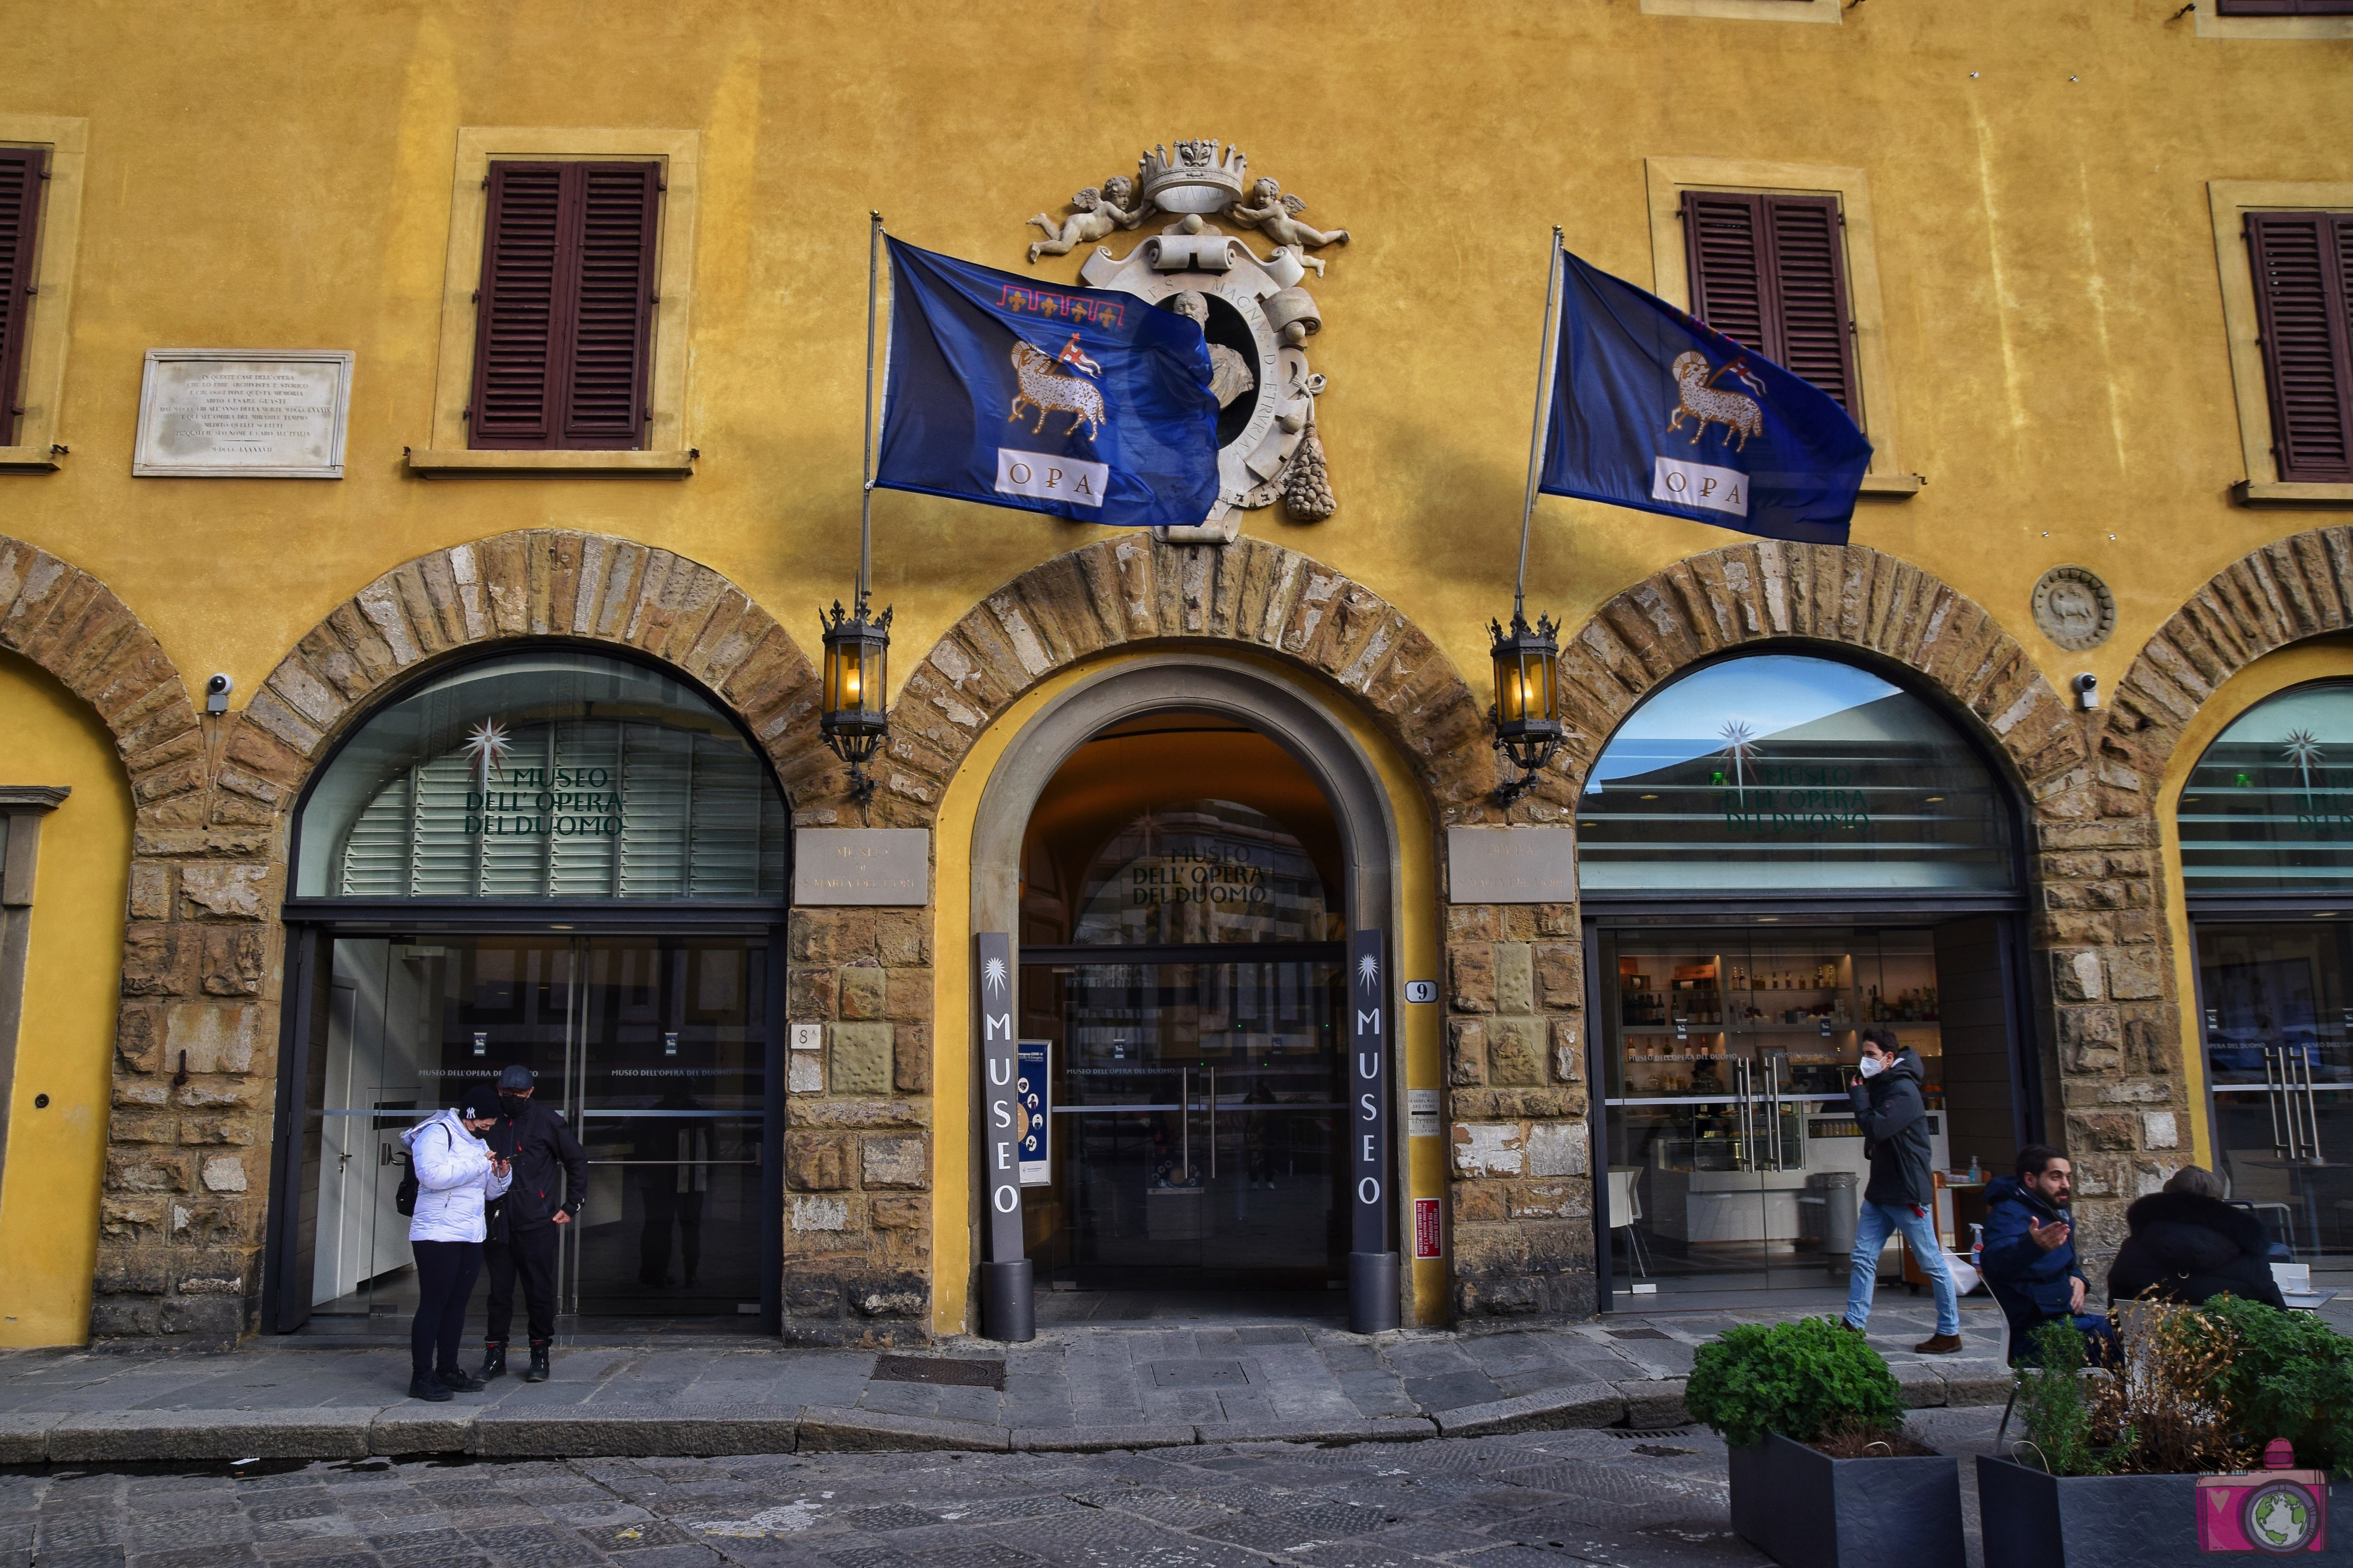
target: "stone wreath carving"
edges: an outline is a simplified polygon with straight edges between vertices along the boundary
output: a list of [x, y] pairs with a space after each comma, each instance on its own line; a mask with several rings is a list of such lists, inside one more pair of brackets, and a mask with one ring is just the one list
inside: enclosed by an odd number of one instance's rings
[[[1029, 262], [1093, 246], [1079, 272], [1085, 286], [1125, 292], [1197, 321], [1210, 343], [1214, 392], [1220, 405], [1220, 498], [1199, 526], [1156, 530], [1173, 543], [1229, 543], [1239, 535], [1239, 512], [1282, 502], [1296, 521], [1320, 522], [1336, 510], [1314, 414], [1326, 377], [1311, 371], [1303, 344], [1322, 329], [1320, 308], [1301, 282], [1310, 269], [1322, 279], [1326, 261], [1312, 253], [1349, 240], [1346, 229], [1318, 230], [1301, 221], [1307, 204], [1269, 177], [1249, 181], [1245, 153], [1214, 140], [1187, 140], [1143, 153], [1134, 178], [1117, 174], [1076, 194], [1060, 222], [1044, 211], [1027, 220], [1046, 237], [1029, 247]], [[1141, 226], [1156, 212], [1170, 221], [1121, 258], [1100, 242]], [[1212, 219], [1262, 235], [1273, 247], [1265, 258]]]
[[2056, 645], [2072, 651], [2086, 650], [2105, 641], [2115, 628], [2116, 606], [2112, 593], [2100, 578], [2085, 568], [2062, 564], [2046, 571], [2032, 590], [2031, 607], [2035, 625]]

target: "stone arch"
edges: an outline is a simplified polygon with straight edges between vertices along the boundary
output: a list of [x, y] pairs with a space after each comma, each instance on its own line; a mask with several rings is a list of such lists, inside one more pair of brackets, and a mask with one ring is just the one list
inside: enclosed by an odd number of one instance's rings
[[270, 1089], [276, 1071], [285, 934], [275, 915], [282, 897], [289, 809], [336, 737], [386, 689], [437, 659], [472, 647], [548, 636], [627, 647], [676, 667], [712, 689], [746, 721], [792, 799], [827, 792], [839, 767], [817, 738], [815, 668], [776, 621], [719, 573], [675, 553], [612, 536], [533, 529], [435, 551], [388, 571], [330, 613], [268, 675], [242, 710], [225, 715], [207, 737], [179, 678], [153, 639], [96, 582], [34, 552], [22, 566], [0, 541], [0, 605], [16, 600], [0, 627], [48, 650], [74, 650], [60, 673], [107, 715], [123, 746], [139, 806], [113, 1089], [118, 1110], [111, 1133], [92, 1331], [94, 1337], [164, 1337], [218, 1347], [258, 1327], [267, 1230]]
[[2214, 575], [2157, 630], [2130, 666], [2110, 707], [2101, 740], [2104, 782], [2113, 789], [2146, 793], [2154, 807], [2156, 790], [2189, 721], [2220, 686], [2257, 659], [2297, 641], [2353, 627], [2353, 527], [2338, 526], [2291, 534], [2249, 552]]
[[[232, 1107], [237, 1073], [216, 1073], [221, 1056], [238, 1052], [239, 988], [260, 969], [259, 911], [242, 909], [237, 871], [259, 866], [266, 837], [211, 820], [205, 733], [182, 677], [152, 632], [102, 580], [30, 543], [0, 535], [0, 644], [45, 669], [91, 707], [111, 733], [132, 788], [135, 814], [107, 1161], [91, 1330], [97, 1334], [175, 1332], [218, 1343], [234, 1338], [245, 1320], [237, 1285], [249, 1260], [236, 1244], [212, 1246], [206, 1238], [239, 1233], [248, 1220], [242, 1169], [230, 1172], [251, 1132]], [[174, 1087], [162, 1074], [167, 1039], [177, 1037], [201, 1078]]]
[[714, 691], [739, 715], [773, 763], [791, 800], [824, 794], [839, 768], [817, 734], [818, 679], [813, 663], [776, 620], [719, 572], [674, 552], [616, 536], [544, 529], [521, 531], [429, 552], [387, 572], [329, 613], [271, 671], [245, 709], [240, 733], [229, 744], [218, 787], [259, 820], [274, 820], [335, 738], [389, 684], [450, 653], [533, 637], [555, 637], [628, 647], [675, 667]]
[[[2182, 1110], [2180, 1019], [2160, 900], [2161, 861], [2156, 821], [2131, 753], [2091, 716], [2075, 714], [1996, 616], [1929, 573], [1862, 545], [1819, 546], [1757, 540], [1684, 559], [1611, 599], [1563, 648], [1563, 684], [1574, 739], [1564, 747], [1560, 773], [1536, 794], [1563, 813], [1608, 737], [1643, 695], [1692, 662], [1743, 646], [1812, 644], [1860, 652], [1911, 672], [1973, 718], [2023, 797], [2030, 886], [2031, 1005], [2056, 1048], [2054, 1142], [2063, 1142], [2079, 1171], [2079, 1238], [2088, 1270], [2101, 1268], [2123, 1238], [2123, 1201], [2150, 1189], [2187, 1155], [2175, 1148], [2176, 1114]], [[2353, 595], [2334, 592], [2335, 622], [2322, 623], [2317, 588], [2274, 589], [2261, 570], [2242, 562], [2226, 592], [2250, 625], [2292, 624], [2291, 602], [2318, 628], [2341, 624]], [[2158, 696], [2140, 669], [2162, 664], [2146, 655], [2126, 686]], [[2341, 542], [2332, 554], [2305, 550], [2295, 559], [2346, 559]]]
[[930, 826], [947, 784], [977, 736], [1024, 691], [1056, 672], [1122, 646], [1195, 644], [1248, 647], [1318, 674], [1356, 700], [1415, 771], [1444, 821], [1475, 821], [1496, 778], [1482, 709], [1443, 652], [1402, 613], [1369, 589], [1303, 554], [1248, 536], [1223, 547], [1172, 545], [1138, 532], [1098, 542], [1044, 562], [989, 595], [943, 636], [906, 679], [892, 712], [892, 735], [874, 808], [877, 822]]
[[1611, 732], [1656, 686], [1696, 661], [1741, 647], [1778, 640], [1833, 645], [1908, 668], [1952, 704], [1968, 711], [2026, 796], [2036, 822], [2080, 819], [2091, 806], [2078, 773], [2087, 753], [2085, 738], [2062, 698], [2015, 639], [1983, 607], [1926, 572], [1863, 545], [1822, 546], [1759, 540], [1687, 557], [1610, 599], [1563, 646], [1563, 700], [1571, 732], [1556, 766], [1560, 776], [1537, 791], [1567, 808]]

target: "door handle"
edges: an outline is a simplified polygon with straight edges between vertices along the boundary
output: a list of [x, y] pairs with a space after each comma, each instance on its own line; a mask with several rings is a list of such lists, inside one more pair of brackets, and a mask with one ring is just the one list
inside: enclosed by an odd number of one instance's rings
[[1217, 1088], [1216, 1070], [1214, 1066], [1208, 1068], [1208, 1105], [1209, 1155], [1209, 1175], [1213, 1180], [1218, 1174]]

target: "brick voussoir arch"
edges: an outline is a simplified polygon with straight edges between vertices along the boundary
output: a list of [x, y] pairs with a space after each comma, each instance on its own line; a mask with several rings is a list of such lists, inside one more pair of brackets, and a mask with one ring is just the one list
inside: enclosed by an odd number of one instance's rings
[[521, 531], [430, 552], [387, 572], [334, 609], [279, 663], [247, 707], [243, 731], [229, 747], [219, 786], [273, 809], [281, 808], [335, 738], [384, 689], [426, 663], [460, 650], [533, 637], [561, 637], [627, 647], [670, 664], [717, 692], [750, 727], [794, 800], [825, 793], [837, 766], [817, 735], [818, 676], [812, 662], [776, 618], [720, 573], [675, 552], [615, 536], [543, 528]]
[[1568, 805], [1615, 728], [1657, 685], [1694, 662], [1739, 647], [1772, 641], [1806, 641], [1862, 650], [1902, 665], [1976, 716], [2015, 782], [2026, 789], [2036, 823], [2079, 818], [2090, 809], [2086, 744], [2064, 701], [2018, 643], [1981, 606], [1926, 571], [1863, 545], [1830, 546], [1757, 541], [1686, 558], [1613, 597], [1563, 645], [1561, 669], [1564, 710], [1571, 732], [1546, 793]]
[[1378, 595], [1308, 556], [1247, 536], [1225, 547], [1170, 545], [1138, 532], [1105, 540], [1043, 562], [991, 594], [944, 634], [906, 679], [895, 706], [875, 820], [910, 826], [932, 825], [948, 782], [979, 734], [1021, 694], [1056, 672], [1111, 649], [1148, 642], [1247, 647], [1315, 672], [1352, 695], [1409, 761], [1446, 821], [1477, 820], [1496, 778], [1482, 709], [1440, 648]]
[[92, 707], [112, 733], [132, 781], [142, 826], [177, 826], [202, 820], [195, 813], [166, 804], [202, 790], [195, 710], [177, 668], [140, 619], [101, 580], [29, 543], [0, 534], [0, 646], [37, 664]]
[[2108, 788], [2154, 795], [2187, 725], [2219, 687], [2254, 660], [2299, 640], [2353, 627], [2353, 527], [2338, 526], [2293, 534], [2269, 542], [2229, 565], [2205, 584], [2149, 638], [2120, 683], [2101, 740]]

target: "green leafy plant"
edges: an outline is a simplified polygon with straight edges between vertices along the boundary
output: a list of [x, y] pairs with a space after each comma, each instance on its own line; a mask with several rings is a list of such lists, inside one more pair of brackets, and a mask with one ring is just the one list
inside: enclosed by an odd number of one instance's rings
[[2241, 1440], [2225, 1382], [2233, 1342], [2191, 1307], [2141, 1301], [2116, 1313], [2114, 1341], [2090, 1342], [2067, 1320], [2045, 1324], [2034, 1332], [2018, 1371], [2018, 1407], [2026, 1435], [2014, 1451], [2021, 1459], [2059, 1476], [2179, 1474], [2243, 1468], [2251, 1456]]
[[1823, 1319], [1734, 1328], [1699, 1351], [1688, 1380], [1683, 1402], [1692, 1414], [1735, 1447], [1757, 1445], [1771, 1431], [1809, 1445], [1835, 1430], [1899, 1430], [1906, 1410], [1898, 1385], [1884, 1362], [1862, 1338]]
[[2026, 1436], [2017, 1449], [2023, 1458], [2040, 1458], [2040, 1467], [2054, 1476], [2087, 1476], [2106, 1473], [2101, 1447], [2094, 1441], [2092, 1412], [2082, 1375], [2087, 1359], [2083, 1334], [2064, 1320], [2044, 1324], [2031, 1336], [2029, 1351], [2017, 1366], [2016, 1412]]
[[2227, 1296], [2209, 1302], [2200, 1310], [2201, 1321], [2224, 1349], [2228, 1359], [2217, 1383], [2231, 1409], [2233, 1425], [2250, 1447], [2257, 1447], [2277, 1436], [2294, 1444], [2300, 1465], [2353, 1474], [2353, 1344], [2314, 1314], [2282, 1311]]

